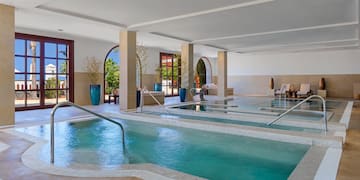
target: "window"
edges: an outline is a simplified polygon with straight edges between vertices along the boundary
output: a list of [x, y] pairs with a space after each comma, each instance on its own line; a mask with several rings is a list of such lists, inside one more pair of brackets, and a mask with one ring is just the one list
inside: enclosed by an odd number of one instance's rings
[[14, 71], [15, 75], [15, 104], [16, 110], [22, 110], [51, 107], [60, 102], [65, 101], [73, 101], [73, 41], [39, 36], [16, 33], [15, 46], [15, 56], [14, 61], [15, 67]]
[[180, 79], [181, 71], [181, 59], [179, 55], [163, 53], [160, 53], [160, 62], [161, 74], [162, 90], [165, 94], [165, 96], [176, 96], [180, 93], [178, 93], [178, 89], [180, 88], [181, 82], [181, 77]]

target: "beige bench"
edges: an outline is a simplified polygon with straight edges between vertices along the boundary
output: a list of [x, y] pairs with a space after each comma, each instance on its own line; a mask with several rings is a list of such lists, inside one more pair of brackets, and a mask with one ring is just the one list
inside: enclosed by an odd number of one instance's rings
[[[234, 89], [232, 88], [227, 88], [226, 92], [227, 96], [234, 95]], [[217, 89], [208, 89], [208, 95], [217, 95], [218, 93], [217, 94]]]
[[143, 93], [143, 97], [144, 105], [152, 105], [156, 104], [156, 105], [158, 104], [149, 93], [150, 93], [162, 104], [164, 104], [164, 93], [159, 91], [148, 91]]

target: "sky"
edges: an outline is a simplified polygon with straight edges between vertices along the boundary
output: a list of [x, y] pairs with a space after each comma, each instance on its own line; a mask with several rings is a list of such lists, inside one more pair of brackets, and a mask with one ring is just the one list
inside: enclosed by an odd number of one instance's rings
[[[31, 72], [31, 69], [32, 57], [29, 57], [26, 62], [24, 57], [19, 57], [22, 56], [33, 56], [32, 51], [30, 48], [30, 41], [28, 41], [20, 39], [16, 39], [15, 42], [15, 67], [14, 72], [26, 72], [25, 69], [25, 64], [27, 64], [27, 72]], [[49, 65], [51, 64], [56, 66], [56, 59], [53, 58], [59, 57], [57, 58], [62, 58], [64, 59], [59, 59], [58, 65], [58, 71], [60, 71], [60, 64], [65, 63], [66, 63], [67, 59], [66, 61], [67, 56], [66, 55], [67, 47], [65, 44], [45, 43], [44, 42], [45, 54], [45, 63], [44, 61], [45, 68]], [[36, 41], [36, 49], [35, 53], [36, 63], [36, 73], [40, 73], [40, 43]], [[16, 74], [15, 76], [15, 80], [23, 80], [25, 79], [25, 75], [21, 74]], [[39, 75], [37, 75], [37, 80], [39, 80]], [[28, 80], [30, 77], [30, 75], [28, 75]], [[57, 47], [58, 49], [58, 54], [57, 51]]]
[[[28, 57], [27, 62], [25, 60], [25, 57], [20, 57], [25, 55], [29, 56], [33, 56], [32, 51], [30, 47], [30, 42], [22, 39], [15, 39], [15, 67], [14, 72], [18, 72], [21, 73], [25, 72], [25, 61], [27, 66], [27, 72], [31, 72], [32, 57]], [[67, 49], [65, 44], [48, 43], [44, 43], [45, 52], [45, 61], [44, 63], [45, 67], [51, 64], [56, 66], [56, 60], [53, 58], [59, 57], [57, 58], [64, 58], [59, 60], [57, 69], [60, 73], [60, 64], [65, 63], [67, 58], [66, 53]], [[40, 73], [40, 42], [36, 42], [36, 50], [35, 54], [36, 62], [36, 73]], [[117, 64], [119, 64], [120, 60], [119, 55], [119, 48], [117, 47], [111, 51], [106, 59], [112, 58]], [[25, 75], [21, 74], [15, 74], [15, 80], [25, 80]], [[30, 79], [30, 75], [28, 75], [27, 79]], [[36, 75], [39, 81], [39, 75]]]
[[117, 47], [115, 48], [109, 53], [107, 58], [105, 59], [109, 59], [110, 58], [118, 64], [120, 63], [119, 50], [119, 48]]

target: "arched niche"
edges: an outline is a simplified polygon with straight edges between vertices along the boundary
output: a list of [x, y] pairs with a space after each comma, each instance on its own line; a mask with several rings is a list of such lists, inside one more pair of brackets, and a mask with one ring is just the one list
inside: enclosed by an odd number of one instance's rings
[[[212, 79], [212, 68], [210, 60], [207, 57], [203, 56], [197, 62], [196, 66], [194, 68], [195, 75], [197, 75], [198, 73], [201, 82], [200, 82], [201, 84], [204, 80], [206, 82], [203, 84], [208, 84], [213, 82]], [[201, 71], [202, 67], [203, 68], [206, 68], [202, 70], [204, 71]], [[198, 71], [200, 70], [201, 72]]]

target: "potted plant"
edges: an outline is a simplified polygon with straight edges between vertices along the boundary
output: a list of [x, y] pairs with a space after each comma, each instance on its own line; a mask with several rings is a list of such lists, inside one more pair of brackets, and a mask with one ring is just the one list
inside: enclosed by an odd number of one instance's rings
[[[181, 57], [181, 55], [177, 55], [174, 57], [178, 59], [178, 62], [181, 62], [181, 76], [186, 78], [188, 78], [188, 69], [186, 68], [187, 66], [187, 61], [183, 60]], [[187, 88], [184, 88], [189, 85], [185, 84], [182, 83], [181, 87], [179, 88], [179, 92], [180, 102], [185, 102], [186, 100], [187, 92]], [[190, 92], [190, 89], [189, 90]]]
[[94, 105], [99, 105], [100, 101], [100, 86], [99, 82], [100, 74], [100, 61], [99, 61], [94, 57], [87, 58], [86, 70], [90, 83], [90, 92], [91, 104]]
[[161, 75], [161, 69], [162, 68], [158, 67], [155, 69], [156, 73], [154, 87], [154, 91], [162, 91]]
[[185, 88], [179, 88], [179, 92], [180, 102], [185, 102], [186, 98], [186, 93], [187, 89]]

